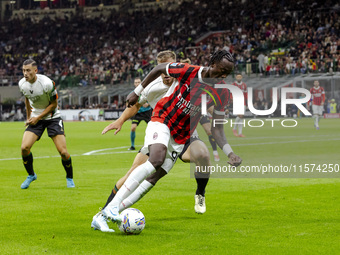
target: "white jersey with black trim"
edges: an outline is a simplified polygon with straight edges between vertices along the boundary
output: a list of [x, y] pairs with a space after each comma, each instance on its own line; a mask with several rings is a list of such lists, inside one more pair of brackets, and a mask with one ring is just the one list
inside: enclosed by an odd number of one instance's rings
[[[28, 82], [24, 77], [19, 82], [19, 89], [23, 94], [29, 101], [31, 108], [32, 108], [31, 117], [36, 117], [40, 115], [46, 108], [50, 103], [52, 98], [57, 97], [57, 92], [55, 88], [54, 83], [51, 79], [44, 75], [37, 74], [37, 80], [33, 83]], [[60, 112], [58, 106], [54, 111], [43, 118], [45, 120], [52, 119], [60, 117]]]
[[[139, 104], [143, 105], [144, 103], [148, 102], [153, 109], [154, 109], [158, 101], [166, 94], [170, 87], [170, 86], [164, 84], [161, 76], [160, 76], [148, 85], [142, 92], [139, 98]], [[171, 86], [171, 88], [174, 84], [175, 86], [179, 83], [176, 79]]]

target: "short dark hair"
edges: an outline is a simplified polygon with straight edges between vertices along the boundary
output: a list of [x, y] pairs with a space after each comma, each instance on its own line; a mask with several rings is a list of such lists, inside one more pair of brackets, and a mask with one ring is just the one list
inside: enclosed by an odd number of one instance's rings
[[28, 59], [24, 61], [23, 64], [24, 65], [28, 65], [37, 66], [37, 63], [32, 59]]
[[233, 63], [235, 62], [233, 57], [231, 53], [229, 51], [223, 50], [219, 50], [212, 54], [209, 61], [209, 66], [216, 63], [221, 61], [224, 58], [228, 60], [229, 62]]

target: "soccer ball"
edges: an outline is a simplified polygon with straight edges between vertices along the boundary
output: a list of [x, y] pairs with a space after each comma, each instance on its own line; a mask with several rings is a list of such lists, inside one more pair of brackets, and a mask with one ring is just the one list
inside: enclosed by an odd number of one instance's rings
[[121, 232], [128, 234], [140, 234], [144, 228], [145, 226], [145, 218], [143, 214], [140, 210], [133, 208], [129, 208], [120, 213], [122, 220], [118, 225], [119, 228]]

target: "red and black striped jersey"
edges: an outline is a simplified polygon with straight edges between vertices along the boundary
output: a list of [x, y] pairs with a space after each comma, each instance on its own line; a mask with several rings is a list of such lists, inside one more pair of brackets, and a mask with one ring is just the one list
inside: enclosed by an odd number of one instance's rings
[[[169, 127], [171, 135], [177, 143], [184, 144], [190, 137], [199, 122], [201, 115], [202, 94], [207, 94], [215, 99], [209, 101], [208, 105], [211, 105], [211, 101], [215, 102], [215, 109], [218, 111], [224, 111], [224, 108], [227, 104], [229, 97], [229, 93], [227, 89], [223, 89], [223, 93], [204, 83], [201, 75], [203, 67], [180, 63], [169, 63], [167, 66], [167, 74], [177, 79], [179, 83], [176, 85], [171, 86], [166, 94], [156, 105], [151, 120], [163, 123]], [[221, 98], [222, 95], [223, 101]]]
[[247, 100], [248, 96], [247, 91], [247, 87], [245, 83], [244, 82], [238, 83], [236, 80], [233, 84], [232, 82], [232, 85], [236, 86], [240, 89], [241, 89], [244, 95], [244, 104], [246, 107], [247, 103]]
[[318, 105], [318, 106], [322, 105], [322, 104], [325, 100], [325, 92], [323, 87], [319, 86], [318, 88], [312, 87], [310, 90], [311, 95], [312, 97], [312, 101], [313, 105]]

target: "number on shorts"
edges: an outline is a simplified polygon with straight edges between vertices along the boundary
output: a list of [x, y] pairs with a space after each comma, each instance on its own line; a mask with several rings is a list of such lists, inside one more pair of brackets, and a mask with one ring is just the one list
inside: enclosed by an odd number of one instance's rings
[[177, 160], [178, 154], [176, 151], [172, 151], [171, 155], [174, 162]]
[[63, 121], [61, 119], [59, 122], [59, 126], [61, 127], [61, 131], [63, 131], [64, 133], [63, 126]]

